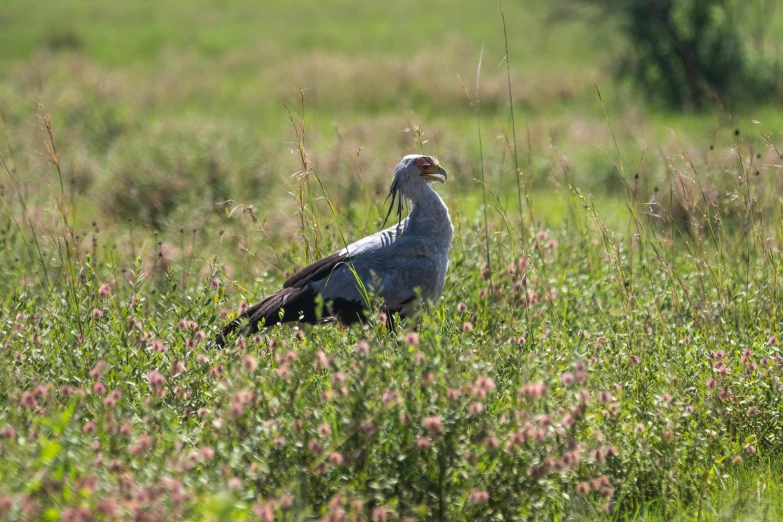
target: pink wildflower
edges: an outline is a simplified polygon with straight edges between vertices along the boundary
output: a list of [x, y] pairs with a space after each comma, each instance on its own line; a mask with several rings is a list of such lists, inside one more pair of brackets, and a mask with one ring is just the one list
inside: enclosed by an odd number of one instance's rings
[[590, 456], [595, 462], [599, 464], [603, 464], [605, 461], [606, 453], [602, 450], [600, 448], [593, 450], [590, 452]]
[[201, 456], [205, 461], [209, 461], [213, 459], [215, 453], [214, 449], [208, 446], [205, 446], [201, 448], [199, 452]]
[[481, 376], [476, 379], [473, 385], [471, 393], [472, 393], [474, 397], [481, 398], [485, 397], [486, 395], [494, 390], [496, 386], [494, 382], [491, 378], [485, 376]]
[[397, 392], [389, 390], [385, 390], [382, 395], [382, 403], [384, 404], [388, 404], [394, 401], [397, 401], [399, 397], [397, 393]]
[[66, 507], [62, 512], [62, 520], [65, 522], [86, 522], [94, 519], [93, 518], [91, 512], [88, 507]]
[[315, 356], [316, 362], [318, 366], [325, 369], [328, 368], [329, 364], [329, 360], [325, 353], [321, 350], [318, 350]]
[[484, 411], [484, 407], [482, 403], [477, 401], [473, 402], [468, 405], [468, 412], [469, 412], [471, 416], [475, 416], [483, 412]]
[[156, 389], [162, 386], [166, 382], [166, 378], [159, 372], [153, 370], [153, 371], [148, 372], [147, 377], [149, 383], [151, 387]]
[[245, 411], [244, 405], [238, 400], [235, 400], [231, 402], [229, 409], [230, 416], [235, 419], [236, 419], [244, 415]]
[[484, 441], [485, 447], [486, 445], [487, 450], [492, 451], [497, 450], [500, 444], [500, 443], [499, 439], [495, 436], [489, 436], [491, 437], [487, 437]]
[[308, 449], [313, 453], [316, 455], [320, 455], [321, 454], [323, 450], [323, 446], [319, 442], [315, 440], [311, 440], [308, 444]]
[[379, 506], [372, 510], [371, 517], [372, 522], [385, 522], [388, 518], [388, 513], [385, 507]]
[[242, 360], [242, 365], [245, 370], [250, 373], [256, 370], [258, 366], [258, 362], [255, 357], [251, 355], [246, 355]]
[[176, 377], [186, 372], [186, 367], [184, 363], [182, 362], [176, 362], [173, 366], [172, 371], [172, 375]]
[[426, 430], [433, 436], [438, 436], [441, 434], [442, 426], [442, 421], [440, 417], [436, 416], [429, 416], [424, 419], [424, 425]]
[[542, 382], [537, 382], [524, 385], [520, 391], [521, 395], [527, 399], [531, 399], [534, 400], [539, 399], [546, 395], [547, 391], [546, 385]]
[[320, 435], [324, 436], [328, 436], [330, 435], [332, 431], [329, 425], [325, 423], [323, 423], [318, 426], [318, 431]]
[[110, 519], [114, 519], [116, 512], [116, 505], [113, 499], [102, 499], [97, 502], [96, 509], [98, 513]]
[[547, 427], [551, 425], [553, 421], [551, 416], [547, 414], [541, 414], [536, 419], [539, 425], [546, 428]]
[[468, 502], [475, 504], [482, 504], [488, 502], [489, 498], [488, 492], [483, 490], [474, 490], [469, 493], [468, 498]]
[[281, 509], [290, 509], [294, 504], [294, 497], [289, 493], [285, 493], [279, 498]]
[[254, 510], [255, 513], [262, 522], [274, 522], [275, 518], [273, 506], [269, 504], [264, 504], [260, 503], [255, 505]]

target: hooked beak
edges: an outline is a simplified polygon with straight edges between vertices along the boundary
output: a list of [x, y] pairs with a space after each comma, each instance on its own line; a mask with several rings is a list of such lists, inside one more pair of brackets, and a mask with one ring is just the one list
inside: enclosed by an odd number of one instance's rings
[[447, 174], [446, 170], [439, 166], [438, 170], [432, 173], [422, 174], [426, 179], [433, 181], [437, 181], [445, 184], [447, 178]]

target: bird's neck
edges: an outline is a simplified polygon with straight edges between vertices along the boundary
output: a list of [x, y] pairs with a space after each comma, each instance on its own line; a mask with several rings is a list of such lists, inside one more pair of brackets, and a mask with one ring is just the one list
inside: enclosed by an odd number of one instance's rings
[[439, 238], [450, 246], [453, 234], [453, 230], [447, 206], [435, 190], [425, 184], [418, 184], [403, 194], [409, 201], [411, 205], [411, 211], [405, 222], [405, 233], [422, 233], [434, 238]]

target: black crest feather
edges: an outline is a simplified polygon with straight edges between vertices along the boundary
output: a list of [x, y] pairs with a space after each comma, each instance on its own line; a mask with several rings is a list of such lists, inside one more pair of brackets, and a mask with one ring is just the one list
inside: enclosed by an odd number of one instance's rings
[[396, 213], [398, 218], [398, 224], [402, 219], [402, 212], [403, 198], [398, 192], [398, 182], [396, 178], [392, 183], [389, 193], [384, 202], [384, 206], [391, 197], [391, 202], [389, 206], [389, 209], [385, 218], [382, 226], [385, 227], [387, 221], [392, 212], [396, 199], [397, 203], [397, 209]]

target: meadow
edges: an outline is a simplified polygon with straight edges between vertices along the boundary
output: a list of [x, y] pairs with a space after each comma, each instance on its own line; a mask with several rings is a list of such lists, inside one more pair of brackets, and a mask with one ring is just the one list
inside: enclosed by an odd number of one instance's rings
[[[5, 0], [0, 12], [0, 518], [10, 520], [780, 520], [783, 516], [781, 297], [783, 118], [778, 106], [759, 104], [682, 114], [653, 106], [611, 72], [622, 41], [612, 22], [586, 10], [568, 15], [539, 0], [503, 4], [508, 34], [509, 76], [500, 10], [486, 2], [368, 2], [198, 1], [129, 2]], [[366, 326], [277, 327], [216, 349], [208, 341], [245, 306], [277, 289], [295, 269], [381, 228], [392, 168], [404, 154], [421, 151], [437, 156], [449, 172], [448, 184], [436, 187], [450, 208], [455, 234], [445, 292], [438, 305], [403, 323], [375, 310]], [[779, 48], [783, 14], [776, 14], [764, 46]]]

